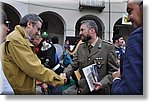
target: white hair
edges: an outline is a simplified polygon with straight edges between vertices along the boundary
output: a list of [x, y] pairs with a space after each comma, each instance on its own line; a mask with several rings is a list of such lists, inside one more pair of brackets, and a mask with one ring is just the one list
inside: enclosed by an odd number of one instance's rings
[[128, 0], [128, 3], [135, 3], [139, 4], [144, 0]]

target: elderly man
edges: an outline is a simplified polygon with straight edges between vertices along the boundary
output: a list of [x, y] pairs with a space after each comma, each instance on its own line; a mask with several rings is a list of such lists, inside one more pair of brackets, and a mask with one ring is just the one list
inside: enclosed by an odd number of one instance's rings
[[35, 94], [35, 79], [40, 80], [38, 81], [44, 82], [51, 85], [55, 86], [59, 85], [63, 85], [65, 81], [65, 78], [58, 75], [53, 71], [43, 66], [37, 56], [34, 54], [33, 49], [34, 46], [30, 43], [31, 39], [33, 39], [36, 35], [40, 34], [40, 32], [43, 20], [37, 15], [35, 14], [28, 14], [23, 17], [20, 22], [19, 25], [16, 26], [13, 32], [12, 32], [6, 37], [6, 41], [3, 44], [4, 49], [2, 49], [3, 55], [2, 61], [4, 72], [13, 89], [16, 95], [17, 94]]

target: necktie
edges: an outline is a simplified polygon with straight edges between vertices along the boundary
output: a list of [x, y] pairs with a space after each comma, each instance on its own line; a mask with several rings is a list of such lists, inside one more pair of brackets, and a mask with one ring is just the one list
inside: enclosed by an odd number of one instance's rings
[[92, 45], [88, 45], [89, 53], [90, 53], [93, 47]]

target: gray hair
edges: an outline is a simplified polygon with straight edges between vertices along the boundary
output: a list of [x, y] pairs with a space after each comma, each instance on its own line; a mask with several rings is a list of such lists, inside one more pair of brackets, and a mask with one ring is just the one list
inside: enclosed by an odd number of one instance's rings
[[95, 32], [98, 33], [98, 27], [95, 21], [93, 20], [83, 20], [82, 22], [81, 20], [81, 25], [84, 24], [89, 28], [94, 28]]
[[128, 3], [135, 3], [139, 4], [143, 2], [143, 0], [128, 0]]
[[143, 14], [143, 0], [128, 0], [128, 3], [134, 3], [140, 6], [140, 10], [142, 11]]
[[43, 23], [43, 21], [38, 15], [34, 14], [28, 14], [26, 15], [21, 19], [19, 25], [20, 23], [20, 26], [26, 27], [27, 26], [27, 22], [30, 21], [34, 24], [36, 24], [36, 22], [41, 21], [39, 22]]

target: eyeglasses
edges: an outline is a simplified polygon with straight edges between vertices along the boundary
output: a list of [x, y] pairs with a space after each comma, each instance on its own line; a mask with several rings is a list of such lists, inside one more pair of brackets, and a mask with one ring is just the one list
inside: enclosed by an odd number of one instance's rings
[[32, 23], [34, 28], [35, 26], [37, 30], [40, 31], [42, 29], [35, 24], [37, 23]]
[[6, 26], [7, 27], [9, 28], [10, 22], [11, 21], [6, 20], [4, 23]]

